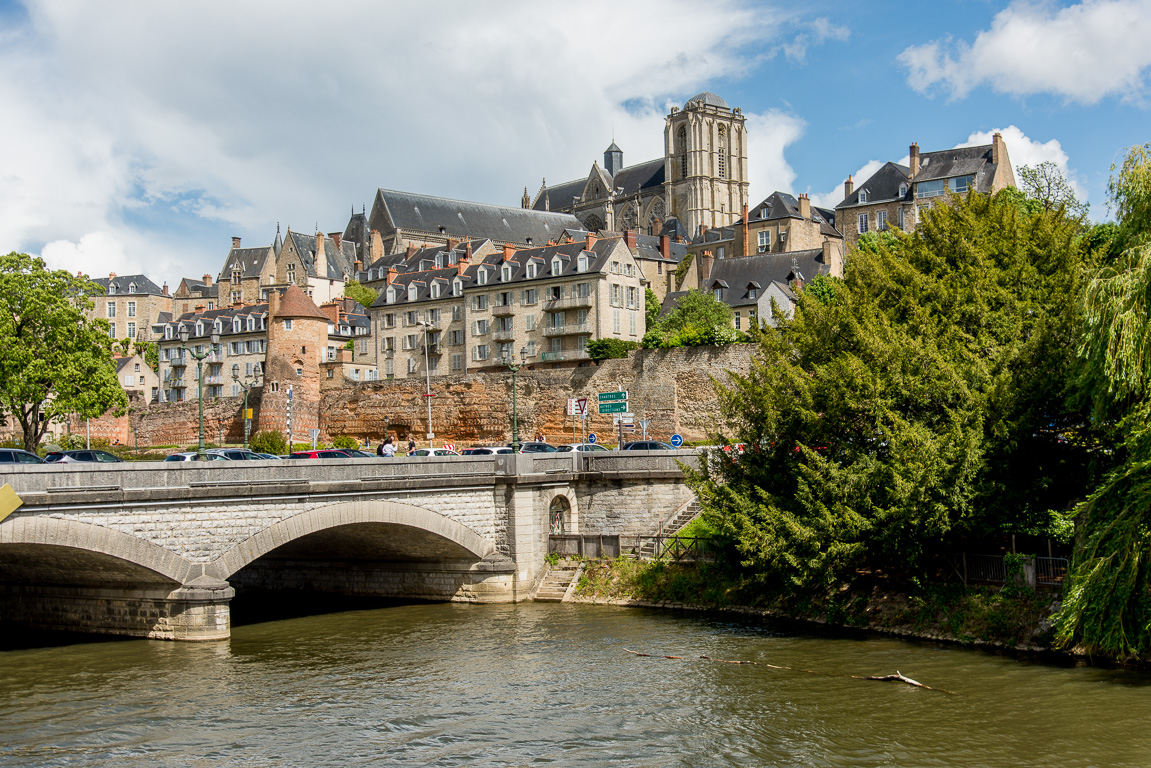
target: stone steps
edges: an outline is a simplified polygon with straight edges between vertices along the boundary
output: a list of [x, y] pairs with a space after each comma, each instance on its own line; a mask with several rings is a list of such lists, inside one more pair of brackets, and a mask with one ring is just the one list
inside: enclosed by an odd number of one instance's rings
[[[701, 513], [701, 508], [697, 498], [693, 498], [690, 502], [684, 505], [668, 523], [662, 527], [662, 536], [670, 536], [676, 534]], [[655, 542], [649, 541], [641, 546], [638, 553], [641, 558], [650, 559], [655, 557]]]
[[534, 599], [540, 602], [563, 602], [582, 569], [578, 564], [564, 564], [551, 567], [538, 587]]

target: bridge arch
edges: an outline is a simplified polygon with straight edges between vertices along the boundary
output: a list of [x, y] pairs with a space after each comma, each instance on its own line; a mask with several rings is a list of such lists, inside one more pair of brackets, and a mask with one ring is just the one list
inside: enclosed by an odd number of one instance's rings
[[[202, 566], [190, 562], [178, 554], [138, 537], [109, 528], [71, 519], [48, 517], [26, 518], [17, 517], [7, 522], [5, 535], [0, 535], [0, 554], [9, 553], [4, 559], [12, 569], [20, 569], [19, 558], [11, 555], [18, 552], [36, 561], [43, 556], [35, 553], [50, 553], [67, 549], [98, 556], [94, 561], [90, 557], [88, 563], [110, 575], [109, 567], [116, 569], [116, 563], [125, 564], [138, 576], [142, 573], [154, 575], [154, 581], [160, 583], [171, 582], [177, 585], [186, 583], [202, 574]], [[64, 571], [59, 574], [62, 583], [68, 583], [70, 574]]]
[[357, 500], [340, 502], [299, 513], [260, 531], [229, 549], [206, 567], [206, 575], [225, 580], [255, 560], [284, 545], [312, 534], [341, 527], [362, 524], [383, 524], [401, 526], [429, 533], [454, 545], [464, 555], [480, 560], [495, 552], [495, 544], [467, 526], [432, 510], [396, 500]]

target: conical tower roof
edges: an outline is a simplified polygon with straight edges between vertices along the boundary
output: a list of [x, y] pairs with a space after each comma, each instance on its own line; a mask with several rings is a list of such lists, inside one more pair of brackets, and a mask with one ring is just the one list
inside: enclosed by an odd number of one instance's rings
[[313, 318], [322, 319], [327, 323], [330, 319], [311, 300], [297, 284], [290, 284], [284, 292], [274, 314], [275, 318]]

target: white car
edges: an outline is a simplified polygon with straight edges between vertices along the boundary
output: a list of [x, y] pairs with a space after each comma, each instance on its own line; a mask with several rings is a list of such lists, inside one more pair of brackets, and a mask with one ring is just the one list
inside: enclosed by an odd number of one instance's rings
[[[193, 451], [191, 452], [184, 452], [173, 454], [164, 459], [165, 462], [197, 461], [197, 452]], [[229, 457], [216, 453], [205, 452], [204, 457], [204, 461], [230, 461]]]
[[589, 452], [608, 451], [605, 447], [597, 443], [574, 443], [572, 444], [565, 444], [557, 446], [557, 452], [570, 452], [574, 451], [583, 452]]
[[515, 452], [510, 447], [502, 446], [479, 446], [462, 450], [462, 455], [468, 456], [481, 455], [511, 454]]
[[448, 449], [440, 448], [430, 449], [432, 448], [420, 448], [405, 454], [409, 457], [422, 457], [435, 456], [439, 457], [448, 456], [459, 456], [460, 454], [454, 451]]

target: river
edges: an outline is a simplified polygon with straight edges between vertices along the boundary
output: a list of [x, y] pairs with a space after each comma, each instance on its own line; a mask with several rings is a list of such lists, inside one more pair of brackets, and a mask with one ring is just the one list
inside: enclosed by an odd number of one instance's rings
[[[134, 640], [101, 641], [0, 652], [0, 766], [134, 767], [521, 766], [1105, 766], [1151, 766], [1151, 676], [1142, 672], [1048, 665], [1003, 655], [875, 638], [818, 636], [713, 616], [584, 605], [526, 604], [504, 606], [406, 605], [278, 620], [235, 627], [230, 641], [200, 644]], [[816, 673], [698, 660], [643, 659], [625, 651], [741, 660], [806, 669]], [[897, 671], [952, 694], [847, 677]]]

